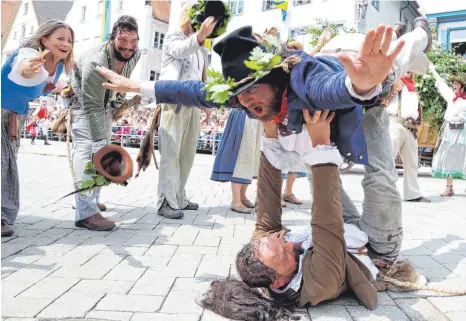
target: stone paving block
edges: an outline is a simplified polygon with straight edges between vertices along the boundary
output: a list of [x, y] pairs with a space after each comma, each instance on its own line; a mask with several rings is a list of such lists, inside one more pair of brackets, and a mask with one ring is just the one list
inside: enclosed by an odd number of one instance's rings
[[224, 226], [220, 224], [214, 224], [214, 226], [210, 229], [204, 229], [200, 230], [199, 235], [215, 236], [219, 236], [224, 237], [229, 236], [233, 237], [235, 226]]
[[327, 301], [324, 303], [327, 305], [348, 306], [359, 306], [360, 304], [358, 300], [355, 296], [349, 296], [343, 295], [333, 300]]
[[466, 320], [466, 312], [450, 312], [446, 314], [446, 315], [450, 321], [462, 321]]
[[152, 245], [155, 241], [157, 237], [158, 236], [146, 235], [135, 235], [128, 239], [124, 244], [130, 246], [141, 246], [148, 247]]
[[135, 256], [139, 256], [143, 255], [147, 252], [148, 248], [139, 246], [116, 245], [110, 245], [103, 249], [100, 253], [100, 254], [104, 255], [115, 254], [120, 255]]
[[25, 248], [29, 247], [29, 243], [23, 244], [9, 244], [9, 242], [7, 243], [2, 243], [1, 248], [1, 258], [3, 259], [10, 256], [23, 251]]
[[42, 280], [25, 291], [21, 293], [18, 297], [25, 298], [33, 298], [54, 299], [60, 296], [76, 284], [80, 279], [64, 278], [57, 278], [49, 277]]
[[235, 257], [239, 251], [243, 248], [244, 245], [240, 244], [223, 244], [221, 243], [219, 247], [218, 254], [219, 255], [229, 255], [233, 257]]
[[149, 248], [144, 255], [147, 256], [167, 256], [172, 257], [175, 253], [178, 247], [175, 245], [163, 245], [155, 244], [150, 247]]
[[392, 299], [387, 292], [377, 292], [378, 298], [378, 306], [392, 306], [396, 305], [394, 301]]
[[162, 296], [134, 295], [108, 294], [98, 303], [95, 309], [97, 310], [116, 311], [141, 312], [154, 312], [158, 311], [163, 301], [164, 297]]
[[202, 314], [203, 308], [197, 304], [195, 300], [199, 297], [198, 293], [194, 291], [185, 290], [181, 291], [172, 291], [168, 295], [165, 300], [161, 309], [159, 312], [168, 313], [191, 314]]
[[201, 278], [224, 278], [228, 277], [230, 269], [230, 264], [234, 262], [232, 258], [228, 256], [204, 255], [200, 264], [196, 272], [196, 277]]
[[73, 255], [91, 258], [92, 257], [93, 257], [108, 247], [103, 244], [97, 244], [93, 245], [80, 245], [76, 247], [69, 252], [68, 253], [69, 255]]
[[158, 244], [162, 244], [183, 245], [193, 245], [194, 242], [199, 232], [200, 231], [196, 228], [192, 228], [194, 227], [183, 225], [185, 226], [180, 226], [171, 237], [158, 237], [155, 243]]
[[43, 257], [40, 255], [29, 255], [20, 253], [8, 257], [8, 258], [3, 259], [1, 263], [2, 267], [8, 267], [21, 268], [33, 263]]
[[127, 261], [123, 261], [123, 262], [112, 268], [110, 272], [104, 277], [105, 280], [109, 280], [130, 281], [135, 281], [139, 279], [142, 274], [146, 271], [147, 267], [135, 267], [127, 263]]
[[[400, 292], [387, 292], [392, 299], [404, 298], [435, 297], [443, 297], [451, 295], [438, 292], [423, 290], [418, 291]], [[466, 290], [466, 279], [460, 279], [451, 278], [438, 281], [433, 281], [428, 283], [428, 285], [437, 288], [459, 290]]]
[[450, 312], [466, 312], [466, 296], [460, 296], [456, 297], [429, 297], [428, 300], [438, 309], [443, 313]]
[[135, 313], [131, 320], [132, 321], [182, 321], [198, 321], [200, 316], [201, 315], [193, 314], [177, 314], [155, 313]]
[[88, 293], [93, 294], [126, 294], [131, 289], [135, 282], [121, 281], [99, 280], [81, 280], [81, 281], [72, 288], [71, 288], [69, 292], [84, 294]]
[[217, 253], [218, 247], [204, 246], [179, 246], [176, 252], [178, 254], [205, 254], [214, 255]]
[[348, 312], [345, 307], [341, 306], [336, 306], [328, 305], [320, 305], [308, 308], [308, 311], [312, 321], [353, 321], [353, 320]]
[[357, 307], [350, 306], [346, 308], [354, 321], [389, 321], [409, 321], [409, 319], [403, 311], [397, 307], [393, 306], [383, 306], [379, 305], [375, 310], [371, 311], [366, 308], [361, 306]]
[[131, 295], [153, 295], [166, 296], [169, 292], [174, 283], [175, 279], [174, 277], [164, 277], [156, 275], [153, 271], [149, 271], [141, 277], [135, 284], [129, 293]]
[[172, 256], [161, 255], [161, 256], [127, 256], [123, 262], [134, 267], [142, 268], [146, 268], [158, 266], [163, 266], [167, 265], [172, 258]]
[[208, 226], [212, 226], [215, 224], [216, 216], [212, 215], [197, 215], [197, 216], [193, 222], [193, 225]]
[[41, 280], [51, 274], [54, 271], [43, 270], [39, 270], [27, 269], [23, 268], [12, 274], [3, 279], [2, 280], [2, 281], [13, 282], [22, 282], [26, 281], [30, 282], [35, 283]]
[[183, 290], [197, 292], [198, 294], [202, 294], [206, 292], [210, 286], [212, 279], [192, 278], [176, 278], [176, 280], [172, 289], [174, 291], [185, 291]]
[[459, 278], [459, 276], [454, 273], [446, 268], [441, 268], [443, 269], [419, 269], [419, 273], [420, 273], [426, 277], [428, 281], [432, 282], [433, 281], [441, 281], [450, 278]]
[[466, 264], [443, 264], [443, 265], [455, 274], [459, 276], [461, 278], [466, 278]]
[[441, 264], [458, 264], [466, 262], [466, 258], [464, 255], [446, 254], [441, 254], [439, 255], [432, 255], [431, 258]]
[[100, 311], [92, 310], [94, 311], [91, 311], [86, 315], [86, 319], [96, 319], [103, 320], [122, 321], [130, 321], [131, 317], [133, 316], [133, 312], [120, 312], [104, 311]]
[[209, 310], [207, 310], [205, 309], [201, 319], [201, 321], [229, 321], [230, 319], [225, 318]]
[[65, 254], [70, 252], [74, 247], [75, 249], [75, 245], [63, 244], [50, 244], [52, 245], [36, 246], [31, 246], [21, 251], [21, 254], [35, 255], [52, 256], [62, 256]]
[[34, 285], [35, 281], [22, 280], [6, 281], [2, 279], [1, 286], [2, 291], [1, 292], [2, 299], [8, 297], [12, 298], [16, 296], [30, 287]]
[[1, 307], [1, 314], [2, 318], [14, 317], [25, 318], [30, 318], [34, 317], [49, 304], [53, 300], [49, 299], [41, 299], [19, 298], [2, 298]]
[[55, 318], [59, 319], [72, 318], [83, 318], [95, 305], [102, 298], [101, 294], [90, 293], [86, 293], [86, 295], [82, 295], [79, 293], [74, 293], [68, 292], [56, 300], [39, 314], [37, 318]]
[[194, 243], [194, 246], [209, 246], [216, 247], [219, 245], [221, 237], [212, 236], [198, 235]]
[[406, 259], [407, 259], [413, 263], [417, 268], [428, 268], [432, 269], [439, 268], [443, 268], [443, 266], [439, 263], [432, 259], [431, 257], [427, 256], [410, 256], [404, 255]]
[[425, 299], [401, 299], [395, 301], [398, 307], [400, 307], [408, 316], [412, 321], [448, 321], [448, 319], [439, 312], [430, 302]]

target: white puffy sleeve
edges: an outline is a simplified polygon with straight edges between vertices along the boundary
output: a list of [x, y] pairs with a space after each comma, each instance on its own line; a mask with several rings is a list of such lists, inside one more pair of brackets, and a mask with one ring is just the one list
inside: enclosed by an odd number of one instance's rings
[[12, 69], [8, 76], [9, 79], [16, 84], [27, 87], [31, 87], [36, 86], [44, 82], [48, 78], [48, 73], [43, 66], [41, 72], [33, 78], [29, 79], [25, 78], [20, 74], [19, 69], [20, 64], [26, 59], [33, 57], [38, 57], [39, 53], [36, 49], [30, 48], [21, 48], [18, 53], [12, 64]]
[[323, 145], [319, 145], [314, 147], [310, 150], [303, 156], [303, 160], [307, 166], [311, 166], [319, 164], [332, 163], [340, 167], [343, 161], [341, 156], [336, 146]]
[[280, 170], [284, 171], [288, 169], [298, 167], [300, 160], [300, 156], [297, 152], [293, 151], [289, 151], [285, 150], [278, 139], [274, 138], [269, 138], [262, 135], [262, 149], [267, 159], [271, 164], [271, 165]]

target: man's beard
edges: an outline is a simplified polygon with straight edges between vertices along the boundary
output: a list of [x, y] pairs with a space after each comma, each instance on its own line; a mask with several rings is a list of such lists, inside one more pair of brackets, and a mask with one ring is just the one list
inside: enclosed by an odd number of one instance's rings
[[127, 62], [131, 60], [135, 54], [135, 50], [131, 50], [133, 51], [132, 55], [128, 58], [123, 57], [120, 51], [124, 49], [125, 48], [119, 48], [117, 49], [114, 44], [113, 47], [113, 52], [116, 59], [121, 62]]

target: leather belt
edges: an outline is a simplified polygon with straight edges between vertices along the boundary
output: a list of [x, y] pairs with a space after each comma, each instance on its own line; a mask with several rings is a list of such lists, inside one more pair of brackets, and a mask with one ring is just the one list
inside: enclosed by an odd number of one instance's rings
[[391, 120], [400, 124], [404, 127], [410, 130], [416, 129], [416, 127], [417, 126], [413, 125], [412, 121], [404, 119], [404, 118], [394, 115], [389, 115], [390, 119]]

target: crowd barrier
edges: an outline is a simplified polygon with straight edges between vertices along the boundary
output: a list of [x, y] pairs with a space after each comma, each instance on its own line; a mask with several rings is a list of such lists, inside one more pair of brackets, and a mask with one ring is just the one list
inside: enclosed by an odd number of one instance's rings
[[[121, 126], [114, 126], [112, 129], [113, 135], [112, 133], [111, 143], [119, 145], [123, 147], [130, 147], [139, 148], [141, 143], [145, 136], [145, 131], [141, 130], [142, 133], [136, 134], [139, 130], [129, 126], [130, 129], [128, 133], [116, 133]], [[197, 152], [204, 153], [210, 153], [215, 155], [223, 135], [223, 133], [213, 132], [214, 133], [199, 135], [197, 143]], [[58, 141], [62, 142], [66, 141], [66, 134], [57, 134], [48, 129], [48, 139], [54, 141]], [[154, 148], [158, 150], [158, 135], [156, 135], [154, 141]], [[23, 138], [30, 138], [29, 134], [24, 128], [22, 135]], [[37, 132], [37, 139], [43, 139], [40, 129]]]

